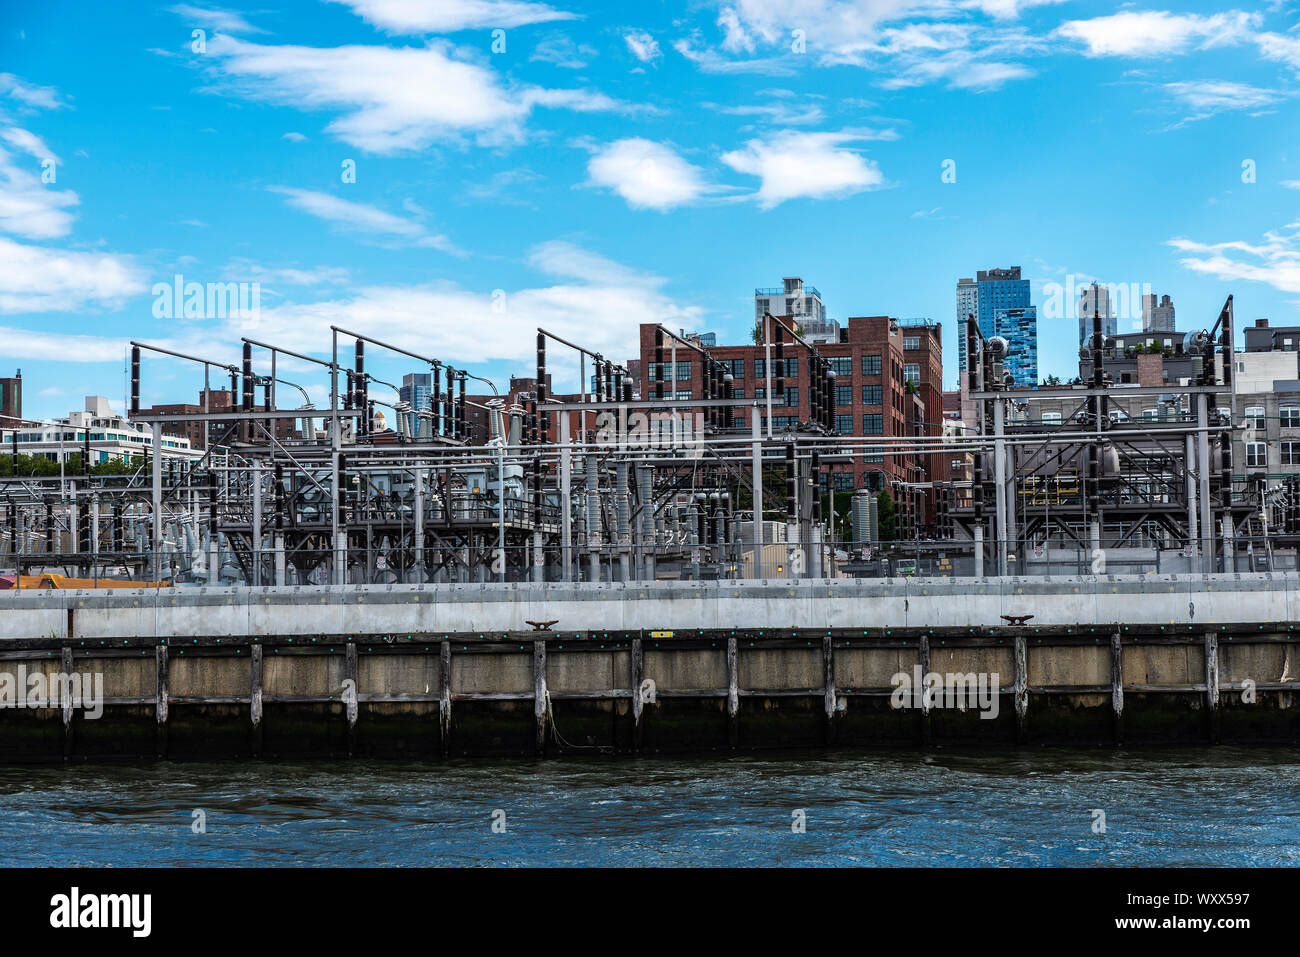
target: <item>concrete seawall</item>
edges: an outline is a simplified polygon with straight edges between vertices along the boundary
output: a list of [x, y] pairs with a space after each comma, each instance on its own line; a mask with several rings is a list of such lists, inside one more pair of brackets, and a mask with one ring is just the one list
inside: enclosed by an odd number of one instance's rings
[[[32, 674], [101, 676], [104, 714], [95, 719], [82, 707], [0, 707], [0, 761], [168, 757], [408, 756], [432, 759], [481, 754], [640, 753], [785, 747], [1236, 742], [1294, 742], [1300, 738], [1299, 575], [1265, 574], [1061, 579], [843, 581], [414, 586], [0, 593], [0, 689]], [[917, 697], [895, 708], [895, 674], [986, 675], [994, 700], [981, 709]], [[551, 631], [534, 631], [529, 622], [552, 622]]]

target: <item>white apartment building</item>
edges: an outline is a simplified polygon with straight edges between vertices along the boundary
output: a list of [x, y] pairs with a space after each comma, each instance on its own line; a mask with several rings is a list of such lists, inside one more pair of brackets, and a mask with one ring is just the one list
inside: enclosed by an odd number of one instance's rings
[[[152, 453], [153, 427], [142, 423], [133, 423], [111, 409], [108, 398], [100, 396], [87, 396], [84, 411], [72, 411], [67, 417], [16, 430], [18, 454], [42, 457], [55, 462], [66, 461], [71, 457], [82, 453], [86, 437], [89, 432], [91, 466], [98, 465], [116, 459], [125, 461]], [[204, 451], [193, 449], [188, 438], [163, 434], [162, 453], [164, 459], [199, 459]], [[13, 435], [6, 435], [2, 452], [13, 452]]]

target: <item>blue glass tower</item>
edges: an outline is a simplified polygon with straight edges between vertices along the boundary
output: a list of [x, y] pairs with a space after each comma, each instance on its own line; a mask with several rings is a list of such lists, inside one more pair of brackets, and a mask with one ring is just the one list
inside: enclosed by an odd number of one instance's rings
[[[432, 377], [430, 373], [416, 373], [404, 375], [399, 393], [401, 401], [410, 403], [412, 410], [422, 410], [428, 408], [432, 389]], [[413, 411], [408, 417], [409, 433], [413, 435], [418, 435], [418, 421]]]
[[1005, 269], [979, 270], [976, 281], [962, 279], [957, 283], [958, 354], [959, 370], [965, 372], [964, 330], [967, 313], [974, 313], [981, 333], [984, 337], [1001, 336], [1007, 339], [1012, 349], [1004, 367], [1013, 375], [1016, 387], [1032, 387], [1038, 384], [1036, 309], [1030, 302], [1030, 281], [1021, 277], [1021, 267], [1015, 266]]

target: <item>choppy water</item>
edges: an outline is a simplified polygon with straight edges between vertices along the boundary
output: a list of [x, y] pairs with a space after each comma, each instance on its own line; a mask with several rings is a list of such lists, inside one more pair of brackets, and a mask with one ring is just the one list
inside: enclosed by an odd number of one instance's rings
[[[1220, 748], [1170, 751], [1038, 751], [732, 756], [678, 759], [585, 759], [425, 765], [359, 762], [108, 765], [0, 769], [0, 862], [10, 865], [600, 865], [1300, 865], [1300, 752]], [[1106, 834], [1093, 834], [1094, 808], [1106, 812]], [[196, 808], [206, 812], [206, 834], [191, 830]], [[793, 813], [804, 811], [807, 832], [792, 832]], [[504, 811], [505, 833], [493, 833], [493, 812]]]

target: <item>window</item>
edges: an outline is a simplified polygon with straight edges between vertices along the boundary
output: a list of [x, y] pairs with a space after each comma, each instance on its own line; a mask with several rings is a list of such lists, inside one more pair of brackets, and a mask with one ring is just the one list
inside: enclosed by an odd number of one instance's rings
[[852, 415], [837, 415], [835, 418], [835, 432], [843, 435], [852, 434]]
[[1262, 429], [1266, 427], [1265, 409], [1261, 406], [1250, 406], [1245, 409], [1245, 420], [1242, 424], [1246, 427], [1253, 427], [1258, 429]]
[[864, 462], [869, 463], [883, 463], [884, 459], [881, 447], [869, 447], [864, 450]]
[[921, 348], [919, 336], [905, 336], [903, 339], [903, 350], [918, 350]]
[[1157, 421], [1159, 417], [1158, 409], [1150, 407], [1142, 409], [1142, 419], [1145, 421]]
[[679, 391], [674, 394], [674, 398], [677, 400], [690, 400], [693, 394], [689, 391]]
[[830, 357], [829, 360], [831, 370], [837, 377], [842, 376], [850, 376], [852, 372], [852, 368], [851, 357]]
[[1300, 465], [1300, 442], [1291, 441], [1281, 442], [1281, 464], [1293, 466]]
[[1266, 443], [1256, 442], [1246, 444], [1246, 465], [1250, 468], [1262, 468], [1267, 466]]
[[[650, 363], [650, 381], [668, 381], [667, 376], [672, 364], [668, 363], [659, 364]], [[677, 361], [676, 366], [676, 381], [691, 381], [691, 361]]]
[[862, 375], [882, 375], [882, 357], [879, 355], [862, 355]]
[[1109, 412], [1109, 417], [1112, 422], [1121, 423], [1129, 421], [1129, 415], [1122, 409], [1111, 409]]
[[732, 397], [737, 399], [741, 399], [745, 398], [745, 390], [740, 388], [733, 388]]
[[882, 385], [864, 385], [862, 388], [862, 403], [865, 405], [873, 406], [882, 404]]
[[767, 391], [766, 388], [756, 388], [754, 391], [754, 399], [766, 399], [767, 395]]
[[757, 379], [765, 379], [766, 375], [766, 359], [755, 359], [753, 364], [754, 366], [754, 377]]
[[732, 375], [733, 379], [740, 379], [744, 378], [745, 372], [745, 359], [722, 359], [718, 362], [728, 372]]
[[781, 361], [773, 359], [773, 376], [785, 378], [798, 378], [798, 360], [794, 357], [788, 357]]
[[909, 363], [904, 366], [904, 380], [920, 383], [920, 379], [919, 364]]
[[852, 404], [852, 386], [835, 386], [835, 405], [839, 407], [846, 407]]
[[863, 419], [863, 434], [868, 435], [876, 435], [883, 434], [883, 414], [875, 413], [873, 414], [864, 414]]
[[842, 491], [854, 489], [853, 477], [852, 473], [842, 472], [832, 472], [834, 488], [837, 491]]
[[1044, 411], [1041, 416], [1041, 423], [1044, 425], [1059, 426], [1062, 422], [1062, 413], [1058, 411], [1052, 411], [1048, 412]]
[[1280, 423], [1283, 428], [1300, 428], [1300, 406], [1282, 406], [1280, 409]]
[[799, 404], [799, 390], [795, 387], [786, 387], [785, 392], [783, 405], [797, 407]]

